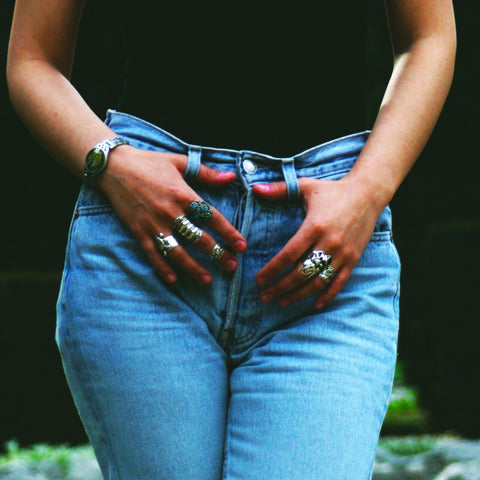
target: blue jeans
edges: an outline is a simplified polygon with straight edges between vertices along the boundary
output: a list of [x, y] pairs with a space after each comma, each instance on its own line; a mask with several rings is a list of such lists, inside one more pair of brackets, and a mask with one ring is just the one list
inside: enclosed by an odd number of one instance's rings
[[[82, 186], [71, 227], [58, 306], [57, 340], [73, 397], [106, 480], [369, 480], [379, 434], [391, 390], [395, 362], [398, 327], [399, 258], [392, 241], [390, 209], [386, 208], [379, 218], [372, 237], [352, 275], [340, 294], [321, 311], [314, 310], [311, 298], [286, 307], [260, 302], [254, 275], [298, 229], [305, 215], [299, 197], [297, 176], [339, 179], [352, 167], [369, 133], [360, 133], [329, 142], [284, 160], [253, 152], [192, 146], [149, 123], [123, 113], [108, 111], [107, 124], [138, 148], [189, 154], [187, 178], [202, 198], [216, 207], [247, 238], [248, 250], [239, 256], [239, 268], [233, 273], [226, 273], [205, 254], [187, 244], [190, 253], [213, 273], [213, 284], [202, 287], [182, 271], [176, 284], [168, 285], [159, 279], [136, 240], [116, 217], [105, 195], [90, 186]], [[214, 168], [237, 171], [237, 181], [219, 190], [194, 183], [200, 162]], [[251, 185], [286, 179], [290, 198], [281, 204], [260, 200], [252, 194]]]

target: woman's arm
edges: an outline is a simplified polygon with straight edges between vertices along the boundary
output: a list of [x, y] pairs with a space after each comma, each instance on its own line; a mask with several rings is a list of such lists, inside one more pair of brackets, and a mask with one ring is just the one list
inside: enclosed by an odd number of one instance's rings
[[[320, 249], [330, 254], [337, 273], [328, 287], [323, 290], [315, 301], [315, 307], [320, 308], [335, 297], [344, 285], [372, 235], [376, 220], [390, 200], [421, 152], [433, 129], [446, 98], [453, 77], [456, 41], [452, 0], [385, 0], [394, 54], [394, 67], [374, 126], [368, 140], [352, 170], [338, 182], [303, 178], [299, 180], [306, 211], [306, 217], [298, 232], [274, 258], [257, 273], [257, 280], [260, 285], [265, 285], [291, 264], [298, 262], [305, 252]], [[301, 265], [261, 292], [261, 297], [265, 302], [277, 298], [282, 305], [287, 305], [320, 291], [326, 285], [318, 278], [308, 281], [299, 273]], [[254, 186], [257, 195], [271, 199], [282, 198], [286, 195], [284, 182], [276, 184]]]
[[446, 99], [453, 77], [456, 46], [456, 34], [452, 0], [416, 0], [407, 2], [399, 0], [385, 0], [391, 35], [394, 58], [393, 72], [385, 93], [374, 128], [354, 168], [350, 173], [351, 179], [367, 184], [373, 181], [369, 188], [369, 194], [376, 197], [380, 209], [386, 206], [422, 151], [434, 127]]
[[98, 142], [115, 135], [92, 111], [70, 82], [78, 30], [85, 0], [57, 0], [51, 1], [23, 0], [16, 2], [11, 31], [7, 64], [7, 78], [10, 96], [14, 108], [34, 136], [50, 154], [66, 167], [79, 176], [83, 175], [83, 164], [86, 153]]
[[[79, 94], [70, 81], [77, 36], [85, 0], [16, 0], [9, 46], [7, 68], [7, 79], [12, 104], [33, 135], [53, 157], [78, 176], [83, 176], [85, 154], [98, 142], [117, 135], [99, 119]], [[109, 156], [108, 167], [98, 179], [98, 185], [109, 198], [115, 211], [140, 242], [152, 264], [165, 280], [172, 282], [176, 280], [175, 272], [155, 248], [153, 236], [161, 232], [167, 235], [171, 232], [173, 219], [185, 212], [191, 202], [200, 198], [185, 182], [182, 175], [186, 167], [186, 156], [145, 151], [124, 145], [113, 150]], [[212, 280], [209, 272], [190, 257], [181, 246], [169, 252], [169, 259], [187, 271], [201, 283], [208, 283]], [[246, 248], [245, 240], [218, 211], [214, 211], [214, 217], [209, 224], [232, 248], [240, 252]], [[212, 185], [223, 185], [232, 181], [235, 177], [234, 173], [220, 172], [201, 166], [199, 180]], [[210, 251], [216, 241], [205, 232], [197, 246], [206, 252]], [[233, 255], [226, 251], [220, 262], [228, 270], [236, 269], [237, 261]]]

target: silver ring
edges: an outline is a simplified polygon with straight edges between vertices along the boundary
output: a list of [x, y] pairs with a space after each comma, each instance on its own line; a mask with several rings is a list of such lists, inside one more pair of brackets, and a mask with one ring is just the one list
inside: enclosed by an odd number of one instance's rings
[[202, 236], [203, 230], [193, 224], [186, 216], [183, 215], [178, 217], [174, 220], [173, 229], [185, 238], [193, 243], [198, 242]]
[[213, 212], [211, 207], [206, 201], [200, 200], [202, 201], [195, 201], [190, 204], [188, 216], [193, 220], [203, 223], [207, 223], [213, 216]]
[[156, 246], [160, 253], [161, 253], [166, 257], [169, 251], [175, 248], [179, 245], [176, 239], [173, 235], [164, 236], [163, 232], [158, 234], [154, 236], [154, 242]]
[[336, 272], [335, 268], [331, 265], [328, 265], [325, 269], [318, 274], [318, 275], [326, 284], [330, 283], [331, 280], [334, 276]]
[[331, 256], [327, 254], [321, 250], [313, 250], [307, 257], [303, 263], [303, 266], [300, 273], [310, 279], [321, 274], [330, 264], [331, 260]]
[[220, 245], [217, 242], [213, 247], [209, 254], [212, 259], [217, 260], [221, 258], [225, 252], [224, 248]]

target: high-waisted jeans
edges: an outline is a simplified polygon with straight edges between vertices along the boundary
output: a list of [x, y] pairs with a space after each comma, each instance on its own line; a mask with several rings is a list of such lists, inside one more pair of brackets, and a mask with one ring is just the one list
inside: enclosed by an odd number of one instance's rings
[[[255, 273], [268, 262], [298, 229], [305, 215], [299, 196], [297, 177], [339, 179], [352, 167], [368, 136], [368, 132], [347, 136], [310, 149], [291, 158], [277, 158], [263, 154], [189, 145], [159, 128], [130, 115], [109, 110], [106, 123], [137, 148], [189, 155], [186, 178], [203, 199], [216, 207], [247, 239], [248, 249], [238, 256], [239, 267], [230, 274], [194, 246], [186, 244], [187, 251], [212, 272], [213, 283], [204, 287], [179, 270], [177, 283], [169, 286], [157, 276], [137, 241], [118, 219], [105, 196], [95, 188], [83, 186], [73, 215], [58, 306], [57, 340], [73, 397], [106, 480], [369, 480], [378, 438], [391, 390], [395, 363], [398, 327], [399, 259], [392, 240], [390, 208], [381, 213], [372, 238], [340, 294], [320, 311], [313, 309], [312, 297], [286, 307], [259, 301], [259, 289], [254, 280]], [[237, 179], [227, 187], [213, 188], [194, 182], [200, 162], [215, 169], [236, 171]], [[283, 204], [255, 198], [251, 188], [253, 184], [286, 180], [290, 196]]]

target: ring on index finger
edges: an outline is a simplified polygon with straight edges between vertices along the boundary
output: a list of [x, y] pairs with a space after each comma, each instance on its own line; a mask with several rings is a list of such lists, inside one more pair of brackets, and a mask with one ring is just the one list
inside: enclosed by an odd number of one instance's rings
[[173, 235], [164, 236], [164, 233], [159, 233], [153, 237], [156, 247], [161, 254], [166, 257], [169, 251], [179, 246], [179, 245], [176, 239]]

